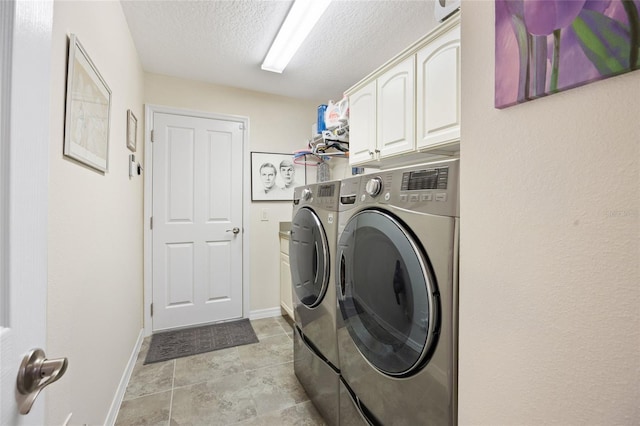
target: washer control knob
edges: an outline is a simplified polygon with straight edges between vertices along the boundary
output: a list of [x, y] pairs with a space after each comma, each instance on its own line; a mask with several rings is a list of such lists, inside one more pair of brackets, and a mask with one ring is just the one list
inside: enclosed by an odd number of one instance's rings
[[367, 183], [366, 184], [365, 189], [368, 194], [373, 197], [375, 197], [380, 194], [380, 193], [382, 189], [382, 179], [379, 177], [375, 177], [370, 179], [369, 179]]
[[306, 188], [302, 191], [301, 198], [305, 201], [309, 201], [312, 197], [312, 193], [311, 189], [307, 188]]

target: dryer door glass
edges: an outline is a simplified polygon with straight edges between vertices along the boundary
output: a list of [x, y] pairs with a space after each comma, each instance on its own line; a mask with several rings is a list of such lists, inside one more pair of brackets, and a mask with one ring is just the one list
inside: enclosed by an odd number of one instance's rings
[[320, 304], [326, 292], [329, 280], [329, 259], [328, 242], [321, 223], [318, 217], [311, 209], [301, 208], [293, 217], [290, 239], [290, 261], [292, 277], [292, 285], [299, 301], [308, 307], [314, 307]]
[[428, 261], [420, 245], [402, 222], [389, 213], [376, 210], [365, 210], [353, 216], [348, 222], [339, 240], [337, 265], [339, 307], [346, 327], [360, 352], [370, 363], [382, 372], [392, 376], [408, 376], [420, 369], [427, 361], [436, 342], [439, 323], [439, 311], [436, 284]]

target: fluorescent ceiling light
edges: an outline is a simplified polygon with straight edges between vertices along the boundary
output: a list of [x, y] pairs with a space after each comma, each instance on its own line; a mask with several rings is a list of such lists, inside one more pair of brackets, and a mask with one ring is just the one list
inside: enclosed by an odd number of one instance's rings
[[331, 0], [295, 0], [268, 53], [261, 67], [263, 70], [280, 73], [282, 72], [305, 39], [308, 35], [328, 6]]

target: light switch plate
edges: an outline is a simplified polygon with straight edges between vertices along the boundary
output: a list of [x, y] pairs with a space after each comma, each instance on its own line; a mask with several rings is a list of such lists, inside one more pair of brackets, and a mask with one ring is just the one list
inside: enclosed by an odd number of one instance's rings
[[264, 208], [262, 209], [261, 210], [261, 221], [267, 221], [269, 220], [268, 215], [268, 209]]

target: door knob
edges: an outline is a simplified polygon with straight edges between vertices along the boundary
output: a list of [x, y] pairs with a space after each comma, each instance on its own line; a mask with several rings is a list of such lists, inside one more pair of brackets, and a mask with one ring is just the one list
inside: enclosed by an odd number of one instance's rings
[[229, 229], [225, 231], [228, 232], [233, 232], [234, 234], [238, 234], [240, 231], [241, 230], [237, 227], [232, 228], [234, 229]]
[[18, 392], [16, 396], [18, 401], [20, 414], [28, 414], [34, 402], [41, 390], [45, 387], [58, 380], [66, 371], [68, 364], [67, 358], [46, 359], [45, 352], [41, 349], [37, 348], [30, 351], [23, 359], [20, 366], [16, 383]]

